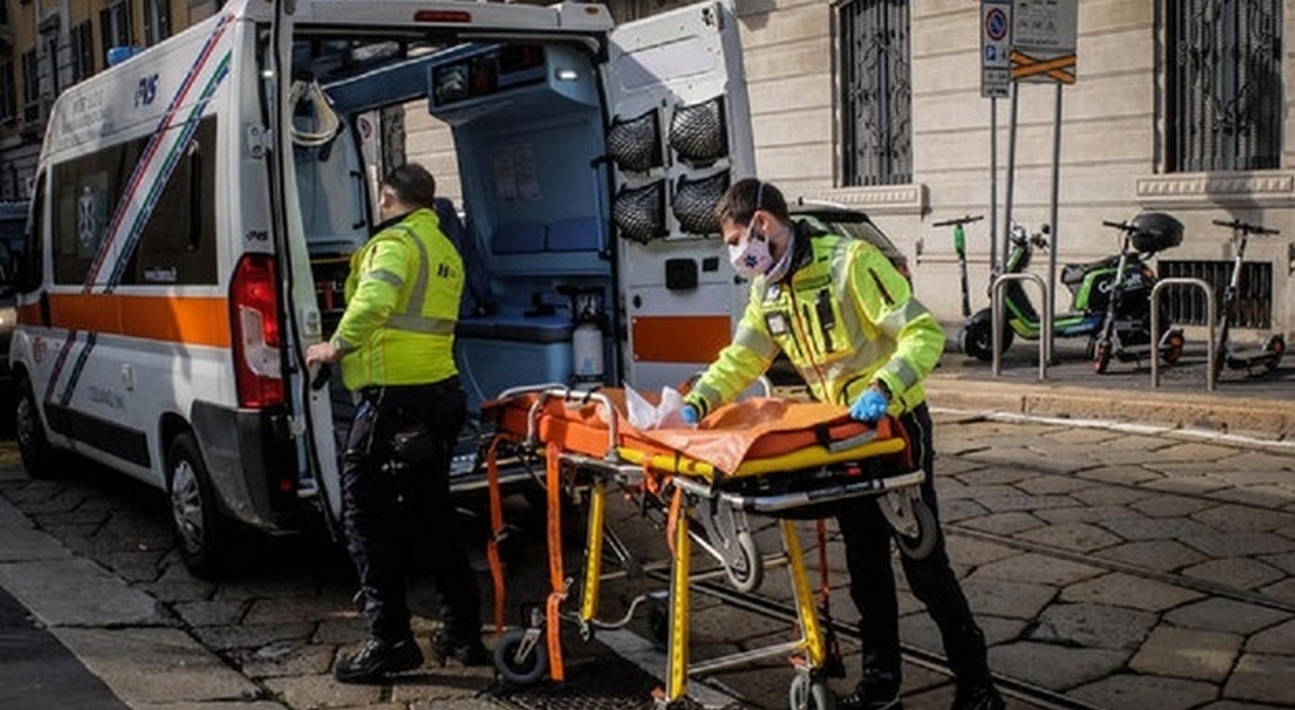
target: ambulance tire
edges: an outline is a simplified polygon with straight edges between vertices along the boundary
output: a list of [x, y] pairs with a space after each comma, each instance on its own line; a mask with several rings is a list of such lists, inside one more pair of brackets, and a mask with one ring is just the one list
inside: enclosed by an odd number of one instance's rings
[[57, 453], [49, 442], [39, 413], [30, 381], [24, 376], [18, 383], [18, 398], [15, 408], [15, 430], [22, 463], [29, 476], [35, 479], [55, 477], [61, 473]]
[[202, 579], [218, 580], [230, 574], [235, 531], [231, 522], [221, 512], [197, 442], [192, 433], [182, 431], [173, 438], [167, 451], [167, 471], [168, 497], [181, 558], [191, 573]]

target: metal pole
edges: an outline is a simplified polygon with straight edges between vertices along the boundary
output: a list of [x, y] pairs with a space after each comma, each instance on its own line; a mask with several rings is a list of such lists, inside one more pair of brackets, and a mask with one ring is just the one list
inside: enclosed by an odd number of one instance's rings
[[1215, 326], [1217, 318], [1217, 308], [1211, 284], [1201, 279], [1188, 277], [1168, 277], [1159, 280], [1154, 286], [1150, 295], [1151, 317], [1151, 373], [1153, 389], [1160, 386], [1159, 366], [1160, 326], [1159, 308], [1161, 292], [1168, 286], [1173, 285], [1193, 286], [1202, 290], [1206, 296], [1208, 325], [1207, 346], [1207, 391], [1216, 391], [1215, 370]]
[[990, 223], [989, 227], [990, 241], [990, 251], [989, 260], [991, 273], [998, 273], [997, 206], [997, 97], [991, 97], [991, 107], [990, 150], [991, 155], [990, 176]]
[[1012, 223], [1012, 216], [1014, 188], [1014, 174], [1017, 132], [1019, 97], [1019, 88], [1014, 82], [1011, 87], [1011, 104], [1009, 124], [1009, 137], [1006, 176], [1003, 246], [1002, 253], [1005, 260], [1010, 249], [1009, 242]]
[[[1063, 86], [1061, 82], [1056, 83], [1051, 187], [1050, 222], [1052, 244], [1049, 250], [1048, 290], [1049, 308], [1055, 314], [1055, 290], [1052, 286], [1057, 283], [1057, 263], [1059, 247], [1058, 213], [1060, 160], [1063, 100]], [[1052, 362], [1054, 350], [1054, 332], [1049, 328], [1044, 336], [1046, 340], [1046, 357]]]

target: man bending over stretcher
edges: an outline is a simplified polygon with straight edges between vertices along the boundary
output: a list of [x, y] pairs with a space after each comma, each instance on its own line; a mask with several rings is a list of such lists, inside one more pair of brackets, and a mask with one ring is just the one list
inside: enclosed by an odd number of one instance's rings
[[[945, 336], [937, 321], [911, 294], [910, 285], [881, 252], [868, 243], [839, 235], [817, 234], [792, 223], [783, 194], [771, 184], [747, 178], [732, 185], [716, 207], [722, 233], [736, 272], [752, 280], [751, 297], [733, 340], [703, 374], [686, 397], [683, 417], [691, 424], [733, 398], [766, 371], [780, 350], [788, 355], [817, 400], [848, 405], [853, 418], [874, 423], [889, 411], [908, 434], [913, 460], [927, 473], [920, 494], [939, 520], [933, 481], [932, 424], [921, 383], [942, 354]], [[854, 691], [838, 700], [837, 707], [846, 709], [889, 710], [900, 709], [901, 663], [895, 583], [890, 560], [890, 528], [873, 496], [851, 500], [837, 515], [851, 577], [850, 592], [861, 616], [862, 676]], [[958, 686], [953, 710], [998, 710], [1005, 706], [990, 677], [983, 634], [976, 624], [948, 558], [942, 534], [932, 553], [922, 560], [900, 558], [911, 587], [937, 624]]]

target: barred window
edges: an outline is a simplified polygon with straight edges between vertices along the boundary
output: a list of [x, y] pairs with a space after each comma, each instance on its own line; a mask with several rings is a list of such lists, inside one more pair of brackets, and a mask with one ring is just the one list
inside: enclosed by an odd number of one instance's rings
[[909, 3], [905, 0], [848, 0], [839, 7], [838, 85], [840, 93], [841, 181], [846, 186], [906, 184], [911, 181], [912, 169], [910, 23]]
[[1282, 148], [1282, 109], [1284, 104], [1281, 59], [1282, 0], [1175, 0], [1165, 3], [1168, 26], [1167, 88], [1168, 92], [1168, 169], [1173, 172], [1270, 169], [1280, 167]]
[[145, 44], [150, 46], [167, 38], [171, 33], [171, 22], [169, 0], [145, 0]]

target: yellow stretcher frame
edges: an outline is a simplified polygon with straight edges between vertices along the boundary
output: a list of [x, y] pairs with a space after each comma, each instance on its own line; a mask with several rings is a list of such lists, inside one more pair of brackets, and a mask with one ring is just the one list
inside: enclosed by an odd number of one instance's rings
[[[608, 455], [601, 459], [582, 454], [561, 452], [553, 444], [537, 441], [537, 420], [546, 398], [557, 396], [580, 401], [601, 397], [609, 411], [613, 405], [605, 396], [546, 385], [538, 388], [518, 388], [504, 393], [500, 398], [539, 391], [542, 395], [531, 408], [526, 440], [518, 443], [545, 452], [549, 510], [548, 521], [550, 565], [553, 587], [546, 605], [547, 646], [551, 679], [563, 680], [559, 627], [561, 619], [559, 605], [567, 595], [567, 581], [562, 580], [558, 491], [563, 467], [597, 472], [590, 485], [584, 573], [578, 622], [583, 630], [597, 626], [601, 590], [608, 482], [635, 483], [652, 473], [662, 475], [670, 484], [672, 513], [668, 533], [671, 551], [669, 593], [666, 688], [656, 694], [657, 705], [664, 707], [685, 698], [689, 673], [689, 624], [692, 538], [687, 522], [696, 499], [717, 498], [746, 509], [761, 510], [749, 497], [727, 493], [714, 487], [718, 478], [732, 478], [815, 469], [901, 452], [905, 446], [903, 438], [871, 439], [836, 452], [815, 445], [774, 457], [748, 461], [727, 477], [710, 464], [685, 456], [653, 454], [617, 444], [615, 417], [610, 417]], [[705, 662], [708, 671], [774, 656], [792, 656], [799, 672], [813, 676], [826, 665], [828, 655], [827, 640], [816, 610], [796, 521], [783, 517], [779, 524], [801, 638]], [[926, 477], [921, 469], [904, 474], [862, 480], [852, 486], [834, 485], [842, 498], [885, 493], [907, 488], [913, 494]]]

